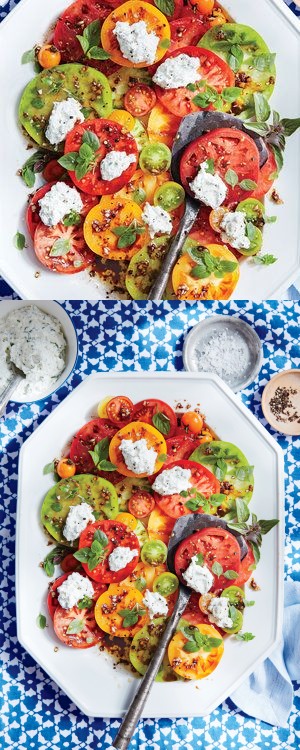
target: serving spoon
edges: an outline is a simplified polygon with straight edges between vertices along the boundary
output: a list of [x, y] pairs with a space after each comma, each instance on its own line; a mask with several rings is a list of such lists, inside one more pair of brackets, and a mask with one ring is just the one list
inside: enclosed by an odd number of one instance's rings
[[[205, 133], [222, 127], [239, 129], [243, 131], [252, 137], [259, 151], [260, 168], [265, 163], [268, 157], [268, 151], [262, 138], [256, 134], [248, 131], [241, 120], [230, 114], [208, 111], [194, 113], [183, 118], [174, 140], [170, 170], [174, 181], [181, 184], [180, 175], [180, 162], [185, 149], [189, 144]], [[178, 231], [174, 237], [167, 253], [164, 258], [158, 275], [152, 286], [148, 296], [149, 300], [161, 300], [168, 282], [170, 273], [179, 255], [181, 249], [193, 225], [198, 214], [201, 202], [186, 192], [186, 200], [185, 211], [180, 223]]]
[[[178, 596], [173, 612], [168, 622], [151, 661], [135, 695], [132, 700], [117, 734], [111, 746], [119, 750], [126, 750], [130, 742], [139, 719], [164, 656], [165, 650], [171, 638], [186, 607], [192, 592], [190, 588], [180, 582]], [[175, 553], [180, 542], [202, 528], [213, 527], [227, 529], [227, 523], [223, 520], [207, 514], [188, 514], [178, 519], [175, 524], [168, 545], [167, 565], [170, 572], [175, 573], [174, 563]], [[247, 545], [242, 536], [236, 532], [228, 529], [237, 539], [241, 552], [241, 560], [247, 553]]]
[[17, 388], [22, 380], [26, 377], [23, 371], [18, 368], [10, 361], [10, 367], [13, 373], [11, 378], [8, 384], [5, 388], [0, 395], [0, 419], [5, 412], [7, 404], [12, 397]]

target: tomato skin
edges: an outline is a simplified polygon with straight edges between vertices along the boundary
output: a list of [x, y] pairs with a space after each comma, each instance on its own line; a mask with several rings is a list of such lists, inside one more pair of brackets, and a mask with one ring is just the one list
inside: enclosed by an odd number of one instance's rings
[[253, 191], [252, 196], [254, 198], [260, 200], [268, 193], [272, 186], [277, 176], [271, 177], [271, 175], [277, 175], [277, 166], [274, 154], [272, 150], [268, 147], [268, 158], [264, 165], [260, 169], [257, 184], [257, 188]]
[[43, 171], [43, 177], [46, 182], [55, 182], [60, 179], [65, 175], [65, 169], [60, 165], [56, 159], [53, 159], [47, 163]]
[[156, 413], [161, 412], [170, 420], [170, 431], [163, 437], [167, 438], [172, 437], [175, 433], [177, 425], [177, 419], [175, 413], [171, 407], [166, 403], [157, 399], [146, 399], [139, 402], [134, 406], [132, 417], [132, 420], [145, 422], [153, 425], [153, 417]]
[[[118, 5], [118, 0], [76, 0], [61, 13], [54, 29], [54, 44], [60, 50], [63, 63], [84, 61], [85, 57], [77, 35], [82, 35], [84, 28], [92, 22], [98, 20], [103, 21], [115, 6]], [[88, 65], [93, 65], [100, 62], [88, 59]]]
[[220, 239], [220, 235], [212, 228], [210, 224], [209, 219], [211, 208], [204, 205], [199, 206], [199, 212], [192, 228], [192, 231], [189, 236], [190, 238], [196, 240], [200, 244], [218, 244]]
[[187, 6], [192, 8], [193, 10], [203, 14], [207, 16], [211, 14], [213, 10], [214, 6], [214, 0], [187, 0]]
[[120, 397], [115, 397], [108, 402], [106, 406], [106, 411], [108, 419], [112, 422], [119, 427], [121, 427], [131, 421], [131, 417], [133, 409], [133, 403], [128, 397], [118, 396]]
[[199, 434], [201, 432], [203, 425], [203, 419], [199, 413], [195, 412], [185, 412], [182, 417], [182, 424], [189, 428], [190, 432], [195, 435]]
[[53, 581], [49, 587], [47, 598], [47, 606], [49, 614], [52, 620], [54, 619], [54, 614], [56, 609], [59, 605], [58, 600], [58, 595], [57, 590], [60, 585], [68, 578], [69, 573], [66, 570], [66, 572], [54, 581]]
[[171, 33], [171, 44], [170, 51], [176, 50], [184, 47], [197, 45], [200, 39], [208, 30], [210, 26], [206, 19], [190, 14], [171, 21], [170, 25]]
[[52, 44], [48, 44], [41, 47], [38, 53], [38, 61], [42, 68], [46, 69], [50, 69], [59, 65], [61, 61], [61, 55], [58, 49]]
[[153, 89], [146, 84], [139, 83], [129, 88], [125, 95], [124, 102], [127, 111], [134, 117], [142, 117], [149, 113], [152, 110], [156, 103], [157, 98]]
[[62, 569], [64, 573], [69, 573], [77, 571], [81, 569], [81, 562], [77, 561], [73, 554], [74, 553], [68, 553], [63, 559], [60, 564]]
[[167, 454], [168, 458], [164, 463], [164, 470], [169, 464], [173, 464], [175, 461], [182, 460], [188, 460], [193, 451], [197, 448], [200, 443], [191, 436], [184, 434], [177, 434], [172, 437], [174, 438], [169, 438], [166, 440], [167, 450]]
[[191, 558], [199, 552], [203, 554], [204, 559], [204, 563], [211, 571], [214, 578], [214, 582], [210, 590], [211, 593], [217, 590], [222, 590], [228, 586], [228, 579], [223, 575], [218, 577], [213, 573], [212, 568], [214, 562], [218, 562], [223, 566], [223, 571], [232, 570], [239, 573], [241, 564], [240, 552], [240, 548], [236, 537], [224, 528], [214, 527], [208, 527], [195, 532], [191, 536], [186, 538], [179, 544], [175, 554], [175, 571], [177, 576], [182, 580], [182, 575], [189, 565]]
[[[90, 421], [83, 426], [76, 434], [71, 444], [70, 451], [70, 457], [76, 466], [76, 470], [78, 474], [85, 473], [98, 473], [92, 458], [88, 452], [94, 450], [96, 443], [100, 441], [105, 437], [112, 438], [117, 430], [115, 425], [107, 419], [98, 418]], [[104, 474], [101, 471], [101, 476]]]
[[131, 497], [128, 503], [128, 509], [132, 515], [139, 519], [147, 517], [155, 508], [155, 501], [153, 497], [147, 491], [141, 490], [136, 490]]
[[252, 549], [249, 544], [247, 553], [241, 562], [241, 564], [238, 578], [233, 581], [234, 585], [240, 587], [244, 585], [249, 579], [253, 573], [253, 569], [250, 568], [250, 566], [255, 565], [255, 558]]
[[[186, 608], [183, 613], [182, 617], [186, 620], [192, 625], [203, 624], [211, 624], [206, 614], [200, 610], [199, 605], [199, 600], [200, 596], [197, 592], [192, 592], [188, 603]], [[213, 626], [221, 635], [224, 632], [214, 622]]]
[[65, 457], [60, 460], [57, 465], [56, 469], [57, 473], [60, 478], [68, 478], [74, 476], [76, 471], [76, 467], [73, 461], [69, 458]]
[[[40, 263], [48, 269], [54, 272], [62, 274], [73, 274], [80, 273], [93, 263], [94, 259], [87, 246], [84, 240], [82, 226], [65, 226], [62, 222], [53, 227], [46, 226], [40, 221], [35, 231], [34, 238], [34, 248], [35, 254]], [[52, 255], [53, 246], [59, 240], [64, 240], [69, 242], [70, 250], [65, 254], [61, 256]]]
[[[142, 20], [146, 22], [148, 32], [154, 32], [159, 37], [160, 41], [170, 38], [170, 27], [165, 15], [154, 5], [148, 3], [141, 0], [130, 0], [130, 2], [123, 3], [108, 15], [104, 22], [101, 31], [101, 43], [104, 50], [109, 54], [111, 59], [120, 66], [134, 68], [143, 68], [148, 64], [144, 61], [139, 63], [134, 63], [123, 56], [116, 37], [114, 33], [115, 27], [117, 22], [123, 22], [131, 24]], [[158, 43], [155, 59], [155, 62], [159, 61], [165, 54], [165, 49]]]
[[[190, 484], [194, 487], [202, 494], [207, 497], [220, 491], [220, 483], [212, 473], [207, 468], [196, 462], [187, 460], [179, 460], [169, 464], [166, 468], [169, 470], [176, 466], [178, 466], [184, 469], [189, 469], [191, 472]], [[187, 499], [176, 493], [172, 495], [161, 496], [156, 492], [154, 492], [154, 498], [158, 506], [164, 513], [172, 518], [178, 518], [192, 512], [186, 506]], [[203, 510], [200, 508], [197, 512], [202, 514]], [[164, 465], [159, 473], [165, 470], [165, 465]], [[153, 479], [152, 484], [155, 480], [154, 476]]]
[[[80, 536], [79, 543], [79, 549], [91, 546], [95, 531], [99, 529], [108, 537], [108, 542], [105, 559], [96, 566], [93, 570], [89, 570], [87, 563], [82, 563], [83, 568], [88, 576], [94, 580], [103, 583], [117, 583], [125, 579], [135, 568], [139, 560], [140, 545], [138, 539], [135, 534], [128, 529], [125, 524], [114, 521], [107, 520], [103, 521], [97, 521], [87, 526]], [[112, 551], [119, 546], [129, 547], [132, 550], [137, 550], [137, 555], [124, 568], [119, 571], [111, 571], [108, 562], [108, 558]]]
[[[103, 633], [96, 623], [93, 611], [85, 609], [81, 610], [74, 606], [71, 610], [67, 610], [58, 605], [55, 610], [53, 623], [55, 632], [57, 636], [65, 645], [80, 649], [90, 648], [98, 643], [103, 638]], [[82, 632], [75, 634], [68, 634], [67, 630], [71, 622], [76, 619], [80, 619], [85, 623]]]

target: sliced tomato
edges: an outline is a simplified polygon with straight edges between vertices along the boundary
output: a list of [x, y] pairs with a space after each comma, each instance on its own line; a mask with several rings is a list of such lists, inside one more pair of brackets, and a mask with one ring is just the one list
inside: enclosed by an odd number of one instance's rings
[[208, 20], [203, 16], [191, 14], [171, 21], [170, 25], [171, 33], [171, 44], [170, 51], [183, 48], [184, 47], [197, 45], [200, 39], [210, 27]]
[[181, 159], [180, 168], [181, 181], [186, 190], [192, 195], [189, 184], [196, 176], [199, 169], [199, 165], [209, 158], [213, 159], [215, 171], [226, 183], [225, 177], [228, 170], [232, 170], [237, 174], [238, 182], [234, 187], [227, 184], [227, 194], [223, 205], [234, 204], [253, 194], [253, 189], [247, 190], [239, 186], [243, 180], [251, 180], [257, 184], [259, 173], [259, 152], [253, 139], [242, 131], [231, 128], [219, 128], [204, 135], [190, 143], [185, 150]]
[[[119, 5], [118, 0], [77, 0], [67, 7], [60, 16], [56, 24], [54, 31], [54, 44], [61, 53], [61, 62], [66, 63], [83, 61], [85, 57], [77, 35], [82, 36], [85, 28], [94, 21], [98, 20], [103, 21], [115, 6]], [[89, 59], [87, 64], [92, 65], [97, 61]]]
[[211, 212], [211, 208], [203, 205], [200, 205], [199, 212], [192, 228], [192, 231], [189, 236], [190, 238], [196, 240], [200, 244], [218, 244], [220, 240], [220, 236], [211, 226], [209, 220], [209, 216]]
[[135, 405], [133, 410], [132, 419], [136, 421], [140, 421], [151, 424], [161, 431], [157, 424], [157, 416], [155, 415], [162, 414], [169, 422], [169, 429], [166, 425], [164, 435], [166, 439], [174, 435], [177, 425], [177, 420], [176, 415], [172, 408], [166, 403], [157, 399], [148, 399], [139, 402]]
[[182, 460], [187, 460], [195, 449], [200, 445], [199, 440], [196, 440], [192, 437], [185, 434], [178, 434], [166, 440], [167, 450], [167, 455], [168, 457], [164, 464], [164, 470], [170, 463], [174, 464], [175, 461]]
[[[114, 33], [115, 27], [118, 22], [131, 24], [141, 21], [146, 23], [148, 33], [153, 32], [159, 37], [160, 42], [170, 38], [170, 27], [165, 15], [156, 7], [142, 0], [131, 0], [122, 4], [111, 12], [104, 22], [101, 31], [101, 40], [102, 46], [109, 55], [112, 60], [122, 66], [134, 68], [146, 67], [145, 61], [140, 63], [134, 63], [125, 57], [121, 52], [116, 35]], [[162, 44], [158, 44], [155, 58], [155, 62], [161, 59], [165, 53], [165, 49]]]
[[129, 398], [122, 396], [118, 396], [110, 400], [106, 405], [106, 412], [109, 420], [119, 427], [121, 427], [131, 421], [133, 409], [133, 402]]
[[[57, 636], [65, 645], [76, 648], [83, 649], [89, 648], [96, 645], [103, 637], [103, 633], [98, 626], [95, 620], [93, 610], [73, 608], [67, 610], [58, 605], [55, 610], [53, 623], [55, 632]], [[75, 628], [76, 632], [72, 634], [69, 630]]]
[[246, 583], [253, 573], [253, 567], [255, 564], [255, 558], [252, 549], [248, 544], [248, 551], [247, 553], [241, 562], [241, 564], [238, 578], [233, 581], [233, 585], [240, 587]]
[[[209, 527], [197, 531], [185, 539], [179, 544], [175, 554], [175, 568], [177, 576], [181, 579], [183, 574], [189, 565], [192, 557], [200, 552], [203, 555], [204, 563], [210, 570], [214, 577], [214, 582], [210, 590], [212, 592], [219, 589], [222, 590], [228, 586], [228, 579], [224, 575], [216, 576], [211, 568], [215, 562], [219, 563], [223, 568], [223, 572], [232, 571], [239, 573], [241, 564], [240, 553], [240, 548], [236, 537], [224, 528]], [[237, 579], [233, 579], [234, 584]]]
[[[95, 163], [91, 170], [86, 173], [81, 179], [77, 179], [74, 171], [69, 171], [70, 176], [75, 185], [85, 192], [94, 195], [102, 195], [113, 194], [122, 188], [130, 179], [136, 170], [138, 159], [138, 152], [137, 143], [130, 133], [125, 132], [121, 125], [116, 122], [102, 118], [93, 120], [89, 120], [75, 126], [72, 131], [68, 134], [65, 143], [65, 154], [72, 152], [78, 152], [82, 144], [82, 139], [85, 132], [92, 132], [99, 138], [99, 147], [95, 153]], [[100, 167], [100, 163], [110, 151], [122, 151], [129, 155], [134, 155], [135, 159], [119, 177], [111, 180], [103, 180], [101, 176]]]
[[[91, 547], [94, 535], [97, 530], [101, 531], [108, 537], [108, 544], [105, 550], [106, 557], [91, 571], [86, 563], [82, 564], [87, 575], [94, 580], [102, 583], [117, 583], [129, 576], [136, 566], [139, 560], [140, 545], [137, 536], [124, 524], [119, 522], [108, 520], [103, 520], [89, 524], [80, 536], [79, 543], [79, 549], [86, 547]], [[111, 571], [109, 567], [108, 558], [112, 551], [119, 546], [124, 547], [128, 547], [132, 550], [136, 550], [137, 554], [125, 567], [118, 571]]]
[[[180, 467], [184, 469], [189, 469], [191, 473], [190, 483], [196, 490], [207, 498], [212, 494], [220, 492], [220, 483], [212, 473], [204, 466], [196, 462], [185, 460], [179, 460], [167, 465], [167, 471], [176, 466]], [[193, 512], [187, 508], [185, 504], [189, 498], [185, 498], [178, 493], [166, 496], [162, 496], [154, 491], [154, 498], [158, 506], [164, 513], [172, 518], [177, 518], [190, 513]], [[200, 508], [198, 512], [200, 513], [204, 511]], [[161, 471], [166, 470], [164, 465]]]
[[[48, 182], [36, 191], [33, 195], [29, 196], [29, 202], [26, 213], [26, 221], [29, 232], [33, 240], [37, 226], [40, 222], [40, 215], [39, 202], [54, 185], [58, 181], [56, 177], [55, 181]], [[81, 192], [80, 196], [83, 203], [83, 208], [81, 212], [83, 219], [87, 214], [98, 202], [98, 198]], [[70, 185], [72, 183], [65, 181]], [[60, 165], [57, 166], [61, 169]], [[48, 166], [53, 162], [50, 162]]]
[[80, 570], [82, 564], [78, 561], [76, 559], [72, 553], [68, 553], [63, 559], [60, 564], [62, 569], [64, 573], [68, 573], [73, 572]]
[[[107, 195], [103, 196], [99, 204], [92, 209], [86, 218], [84, 225], [84, 234], [85, 240], [88, 246], [96, 255], [100, 255], [107, 260], [128, 260], [149, 241], [149, 235], [143, 224], [142, 213], [141, 207], [134, 201], [123, 197], [123, 190], [122, 195], [118, 192], [115, 196]], [[120, 238], [114, 231], [119, 227], [128, 227], [132, 225], [143, 228], [141, 232], [132, 234], [125, 246], [118, 247]]]
[[[105, 437], [112, 438], [117, 430], [116, 426], [107, 419], [99, 418], [90, 421], [83, 426], [76, 434], [71, 444], [70, 451], [70, 458], [75, 463], [77, 474], [86, 473], [99, 473], [95, 466], [92, 458], [89, 452], [94, 450], [96, 444]], [[103, 472], [100, 473], [102, 477]]]
[[125, 107], [128, 112], [135, 117], [142, 117], [149, 113], [153, 108], [157, 99], [156, 95], [153, 89], [146, 84], [138, 83], [129, 88], [124, 98]]
[[157, 103], [150, 113], [147, 129], [150, 142], [156, 142], [158, 141], [164, 143], [172, 148], [174, 138], [176, 134], [181, 121], [181, 118], [172, 114], [164, 107], [159, 103]]
[[[58, 578], [50, 584], [47, 599], [47, 605], [50, 617], [53, 621], [56, 608], [59, 606], [58, 596], [58, 592], [57, 590], [61, 585], [69, 576], [73, 572], [76, 570], [74, 567]], [[96, 602], [99, 596], [106, 590], [107, 586], [95, 582], [93, 585], [94, 591], [93, 600]], [[72, 557], [77, 565], [77, 569], [82, 565], [71, 555], [67, 555], [64, 561], [68, 558]], [[82, 570], [81, 575], [86, 575]]]
[[268, 147], [268, 158], [264, 165], [260, 168], [257, 183], [257, 188], [253, 191], [252, 196], [254, 198], [260, 200], [268, 193], [272, 186], [277, 176], [278, 171], [276, 162], [274, 154], [272, 150]]
[[138, 519], [147, 517], [155, 508], [155, 501], [152, 495], [148, 492], [142, 489], [137, 489], [132, 495], [128, 503], [128, 509], [130, 513]]
[[[219, 93], [226, 87], [234, 86], [234, 74], [226, 62], [212, 52], [195, 46], [186, 46], [169, 53], [165, 56], [164, 60], [178, 57], [181, 53], [199, 59], [199, 65], [198, 70], [201, 80], [205, 81], [208, 85], [215, 88]], [[166, 109], [177, 116], [182, 117], [201, 109], [193, 101], [197, 92], [191, 91], [186, 87], [180, 87], [176, 89], [164, 89], [155, 84], [155, 91], [160, 102]], [[205, 88], [199, 89], [200, 92]], [[211, 104], [209, 108], [213, 108]]]
[[[187, 620], [191, 625], [206, 624], [211, 624], [209, 620], [207, 615], [200, 610], [199, 605], [199, 593], [193, 592], [192, 593], [186, 608], [184, 611], [182, 616], [184, 620]], [[214, 623], [214, 628], [221, 634], [224, 632]]]
[[82, 226], [66, 226], [60, 223], [53, 227], [47, 227], [41, 221], [37, 226], [34, 236], [34, 250], [37, 258], [45, 267], [54, 272], [65, 274], [70, 274], [79, 273], [93, 263], [94, 257], [88, 248], [84, 239]]
[[62, 178], [65, 174], [65, 169], [59, 164], [57, 160], [53, 159], [47, 163], [43, 171], [43, 177], [46, 182], [54, 182]]
[[166, 444], [163, 435], [154, 427], [150, 424], [140, 421], [133, 421], [121, 428], [112, 439], [109, 448], [109, 453], [110, 461], [117, 466], [118, 471], [125, 476], [142, 478], [148, 476], [147, 472], [137, 474], [129, 469], [126, 464], [120, 446], [123, 440], [132, 440], [133, 443], [141, 439], [146, 439], [147, 448], [152, 448], [157, 453], [153, 474], [157, 473], [161, 468], [163, 461], [163, 456], [166, 451]]

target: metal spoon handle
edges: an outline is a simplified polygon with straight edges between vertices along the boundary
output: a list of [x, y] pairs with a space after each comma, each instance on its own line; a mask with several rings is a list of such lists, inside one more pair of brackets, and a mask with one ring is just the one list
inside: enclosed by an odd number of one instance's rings
[[0, 419], [5, 412], [7, 404], [16, 389], [21, 381], [23, 380], [23, 376], [16, 374], [10, 381], [0, 396]]
[[172, 615], [160, 640], [154, 655], [135, 695], [131, 703], [117, 735], [116, 736], [112, 746], [118, 750], [126, 750], [129, 744], [152, 686], [152, 684], [157, 674], [163, 658], [166, 647], [180, 619], [188, 601], [191, 592], [185, 589], [181, 589]]
[[185, 212], [181, 221], [179, 229], [176, 235], [172, 241], [169, 249], [165, 257], [164, 257], [160, 271], [149, 293], [148, 298], [150, 300], [161, 300], [168, 282], [171, 271], [178, 257], [179, 253], [186, 238], [193, 225], [199, 211], [199, 205], [188, 197], [187, 199]]

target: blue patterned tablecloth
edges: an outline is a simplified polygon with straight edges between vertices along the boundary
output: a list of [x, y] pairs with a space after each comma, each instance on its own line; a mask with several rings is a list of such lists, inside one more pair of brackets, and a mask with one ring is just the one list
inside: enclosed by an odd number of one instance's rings
[[[84, 376], [94, 371], [183, 370], [182, 349], [184, 335], [200, 319], [211, 313], [237, 314], [254, 326], [263, 343], [264, 362], [258, 379], [239, 395], [243, 401], [264, 424], [261, 408], [261, 393], [266, 382], [278, 369], [300, 366], [299, 324], [300, 304], [291, 302], [255, 304], [250, 302], [193, 304], [178, 303], [63, 302], [76, 327], [79, 340], [79, 356], [76, 368], [69, 382], [47, 401], [38, 404], [24, 405], [10, 404], [5, 419], [1, 424], [0, 439], [5, 447], [2, 466], [4, 482], [1, 524], [2, 546], [1, 577], [4, 669], [3, 674], [2, 748], [16, 747], [20, 750], [82, 750], [97, 748], [107, 750], [119, 724], [118, 720], [95, 720], [84, 717], [17, 642], [16, 635], [14, 587], [14, 554], [18, 452], [22, 443], [51, 411]], [[141, 722], [132, 744], [135, 749], [171, 750], [203, 748], [207, 750], [230, 750], [236, 747], [249, 750], [295, 748], [300, 744], [299, 685], [295, 685], [295, 706], [286, 729], [278, 729], [250, 718], [237, 710], [229, 699], [207, 718], [147, 720]], [[295, 498], [296, 490], [300, 485], [300, 440], [274, 434], [285, 453], [286, 477], [286, 540], [285, 573], [300, 581], [300, 543], [299, 532], [300, 510]]]

